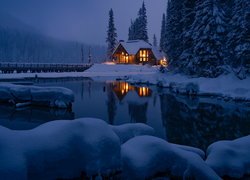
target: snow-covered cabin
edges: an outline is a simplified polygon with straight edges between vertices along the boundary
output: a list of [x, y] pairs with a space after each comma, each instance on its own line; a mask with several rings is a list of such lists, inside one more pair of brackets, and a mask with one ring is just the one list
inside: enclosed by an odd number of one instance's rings
[[154, 47], [150, 44], [142, 40], [130, 40], [132, 41], [123, 42], [125, 41], [120, 41], [113, 53], [112, 57], [114, 62], [120, 64], [145, 64], [158, 65], [164, 58], [163, 53], [159, 51], [157, 47]]

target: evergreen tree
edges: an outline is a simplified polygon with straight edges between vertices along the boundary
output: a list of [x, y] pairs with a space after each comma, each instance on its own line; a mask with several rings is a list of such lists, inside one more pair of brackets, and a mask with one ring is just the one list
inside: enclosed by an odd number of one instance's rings
[[229, 51], [229, 55], [227, 59], [229, 64], [235, 69], [239, 69], [236, 72], [237, 76], [242, 79], [245, 78], [246, 72], [248, 68], [248, 72], [249, 74], [250, 58], [250, 5], [249, 0], [235, 0], [233, 5], [233, 9], [232, 18], [229, 24], [230, 24], [230, 30], [228, 36], [228, 41], [227, 43]]
[[183, 24], [182, 28], [182, 32], [181, 37], [182, 35], [182, 53], [179, 58], [180, 60], [179, 65], [180, 71], [185, 72], [186, 72], [186, 67], [193, 58], [193, 49], [192, 49], [194, 45], [193, 42], [192, 35], [190, 30], [195, 18], [195, 1], [197, 0], [184, 0], [183, 4], [182, 15], [182, 24]]
[[106, 41], [108, 45], [107, 54], [107, 58], [110, 60], [112, 58], [112, 54], [116, 46], [117, 42], [117, 35], [115, 26], [114, 21], [114, 16], [112, 8], [109, 12], [109, 23], [107, 33], [107, 37]]
[[219, 6], [219, 2], [216, 0], [206, 0], [202, 1], [197, 1], [196, 8], [196, 15], [195, 20], [192, 26], [191, 30], [194, 48], [193, 46], [193, 54], [194, 56], [191, 62], [189, 63], [188, 70], [190, 74], [195, 74], [199, 76], [212, 77], [216, 77], [222, 73], [221, 65], [225, 64], [224, 63], [224, 50], [223, 45], [225, 44], [224, 39], [225, 41], [225, 19], [223, 10]]
[[153, 45], [154, 47], [158, 47], [158, 44], [156, 35], [154, 33], [153, 40]]
[[138, 17], [133, 22], [132, 20], [131, 25], [129, 29], [129, 35], [128, 39], [131, 40], [143, 40], [147, 42], [148, 42], [147, 24], [147, 16], [146, 9], [144, 1], [138, 13]]
[[160, 44], [160, 49], [163, 50], [164, 50], [165, 44], [165, 40], [166, 26], [166, 16], [167, 15], [163, 14], [161, 28]]
[[182, 30], [182, 22], [181, 24], [182, 16], [182, 10], [183, 6], [182, 5], [182, 1], [176, 0], [169, 0], [168, 3], [167, 11], [166, 26], [166, 42], [164, 50], [168, 56], [170, 61], [173, 66], [173, 67], [177, 67], [178, 63], [178, 59], [182, 52], [182, 45], [181, 47], [182, 42], [181, 38]]

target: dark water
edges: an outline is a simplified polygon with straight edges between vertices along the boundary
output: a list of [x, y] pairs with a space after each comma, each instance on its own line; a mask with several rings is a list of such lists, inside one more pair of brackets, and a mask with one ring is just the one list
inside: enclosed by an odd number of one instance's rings
[[188, 145], [204, 149], [213, 142], [224, 139], [233, 139], [248, 135], [250, 134], [250, 107], [246, 104], [237, 104], [233, 102], [226, 102], [208, 98], [191, 98], [183, 96], [177, 96], [171, 93], [166, 89], [161, 89], [154, 86], [133, 86], [123, 82], [96, 82], [90, 79], [56, 79], [52, 80], [39, 80], [33, 83], [40, 86], [62, 86], [73, 90], [75, 94], [75, 101], [73, 107], [73, 113], [66, 110], [53, 110], [45, 108], [31, 108], [15, 109], [11, 107], [0, 105], [0, 124], [11, 129], [30, 129], [47, 122], [58, 119], [71, 119], [83, 117], [93, 117], [102, 119], [110, 124], [118, 125], [126, 123], [145, 123], [151, 126], [155, 129], [158, 136], [174, 143]]

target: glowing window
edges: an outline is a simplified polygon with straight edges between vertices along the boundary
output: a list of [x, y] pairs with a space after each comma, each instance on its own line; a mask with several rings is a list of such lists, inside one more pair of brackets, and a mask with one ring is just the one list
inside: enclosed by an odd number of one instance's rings
[[140, 50], [139, 54], [140, 58], [140, 62], [145, 62], [149, 61], [149, 51], [147, 50]]

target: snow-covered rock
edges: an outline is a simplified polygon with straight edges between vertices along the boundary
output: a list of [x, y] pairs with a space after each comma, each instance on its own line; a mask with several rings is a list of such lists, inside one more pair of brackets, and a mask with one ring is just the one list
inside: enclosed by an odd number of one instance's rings
[[124, 179], [143, 179], [153, 177], [159, 173], [167, 173], [175, 177], [192, 178], [196, 179], [211, 180], [221, 179], [202, 159], [199, 154], [192, 152], [192, 150], [178, 147], [158, 138], [150, 136], [138, 136], [132, 139], [131, 139], [122, 145], [122, 151], [123, 168], [124, 174], [123, 172]]
[[139, 123], [135, 123], [137, 124], [126, 124], [118, 126], [111, 126], [111, 127], [116, 134], [117, 134], [120, 139], [121, 143], [123, 143], [134, 137], [144, 135], [154, 135], [155, 132], [153, 128], [145, 124]]
[[213, 169], [222, 177], [224, 176], [228, 176], [234, 178], [241, 178], [245, 175], [250, 175], [250, 135], [245, 137], [244, 137], [231, 141], [221, 141], [214, 143], [208, 147], [207, 152], [207, 156], [206, 163]]
[[72, 91], [66, 88], [58, 87], [45, 87], [29, 86], [17, 85], [6, 83], [1, 83], [0, 86], [0, 102], [4, 102], [16, 104], [30, 102], [29, 104], [32, 105], [38, 105], [51, 107], [56, 108], [67, 108], [71, 107], [72, 102], [74, 102], [74, 95]]
[[45, 179], [68, 178], [79, 177], [82, 171], [89, 176], [99, 174], [107, 174], [119, 169], [121, 164], [120, 149], [120, 141], [118, 137], [105, 121], [89, 118], [84, 119], [79, 119], [72, 121], [63, 120], [50, 122], [32, 130], [24, 131], [14, 131], [0, 126], [0, 175], [1, 179], [11, 180], [18, 179]]

